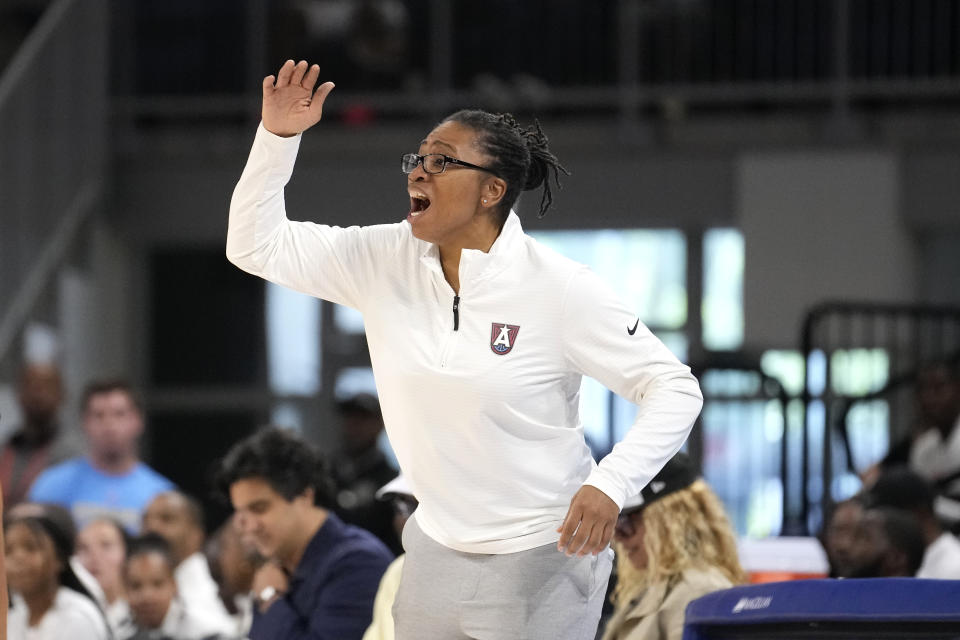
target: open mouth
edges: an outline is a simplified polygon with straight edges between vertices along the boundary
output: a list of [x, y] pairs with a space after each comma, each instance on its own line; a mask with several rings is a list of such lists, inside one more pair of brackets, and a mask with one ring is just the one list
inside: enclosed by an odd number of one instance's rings
[[430, 207], [430, 200], [424, 194], [416, 193], [411, 193], [410, 198], [410, 208], [409, 217], [416, 217], [420, 215]]

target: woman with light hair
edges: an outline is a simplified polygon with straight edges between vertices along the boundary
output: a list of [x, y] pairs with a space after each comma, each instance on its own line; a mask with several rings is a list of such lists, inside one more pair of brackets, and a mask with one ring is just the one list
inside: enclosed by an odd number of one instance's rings
[[738, 560], [735, 534], [717, 496], [696, 472], [687, 456], [681, 452], [670, 460], [641, 493], [628, 501], [617, 523], [615, 534], [618, 583], [613, 595], [615, 609], [603, 636], [603, 640], [680, 640], [683, 634], [684, 614], [687, 604], [700, 596], [745, 582], [746, 576]]

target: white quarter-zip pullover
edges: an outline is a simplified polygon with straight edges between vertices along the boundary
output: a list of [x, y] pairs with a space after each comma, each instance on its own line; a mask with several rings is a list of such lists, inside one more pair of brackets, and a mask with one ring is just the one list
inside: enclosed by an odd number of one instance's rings
[[[237, 267], [271, 281], [361, 311], [388, 437], [419, 502], [416, 520], [425, 534], [449, 548], [470, 553], [511, 553], [554, 542], [573, 496], [584, 483], [597, 487], [621, 507], [626, 497], [638, 493], [685, 441], [703, 401], [695, 378], [589, 268], [545, 248], [523, 232], [518, 217], [512, 212], [489, 252], [463, 249], [459, 268], [460, 292], [456, 295], [443, 276], [437, 246], [414, 238], [408, 223], [343, 228], [287, 220], [282, 192], [292, 173], [301, 137], [280, 138], [261, 126], [231, 203], [226, 255]], [[635, 422], [624, 439], [597, 466], [585, 443], [578, 410], [581, 376], [587, 374], [640, 407]]]

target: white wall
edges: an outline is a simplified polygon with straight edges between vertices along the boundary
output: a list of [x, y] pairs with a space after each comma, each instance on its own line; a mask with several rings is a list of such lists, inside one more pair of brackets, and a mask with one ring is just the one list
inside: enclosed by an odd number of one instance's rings
[[745, 237], [745, 333], [749, 347], [758, 349], [796, 346], [805, 311], [813, 305], [826, 300], [911, 302], [917, 298], [916, 255], [913, 237], [899, 215], [900, 180], [897, 156], [893, 152], [824, 150], [745, 153], [738, 158], [736, 174], [736, 217]]

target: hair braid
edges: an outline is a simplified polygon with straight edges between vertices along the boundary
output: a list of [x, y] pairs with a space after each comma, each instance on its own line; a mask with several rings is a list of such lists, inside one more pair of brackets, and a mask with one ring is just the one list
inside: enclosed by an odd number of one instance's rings
[[525, 128], [517, 122], [510, 113], [498, 115], [501, 122], [515, 130], [524, 142], [530, 153], [530, 162], [527, 170], [523, 187], [523, 191], [537, 189], [542, 183], [543, 189], [538, 217], [542, 218], [552, 203], [553, 199], [550, 182], [550, 172], [558, 189], [563, 189], [559, 177], [560, 171], [569, 176], [570, 172], [561, 165], [557, 157], [549, 150], [548, 139], [542, 129], [539, 120], [534, 119], [534, 124]]
[[488, 165], [495, 174], [507, 183], [507, 191], [498, 213], [504, 221], [522, 191], [533, 190], [543, 185], [543, 190], [538, 216], [542, 218], [554, 200], [549, 178], [552, 172], [557, 188], [562, 188], [559, 178], [560, 172], [571, 175], [549, 149], [548, 140], [539, 122], [535, 120], [534, 125], [524, 128], [510, 113], [494, 114], [479, 110], [463, 110], [449, 116], [444, 120], [460, 123], [478, 132], [478, 146], [490, 159]]

